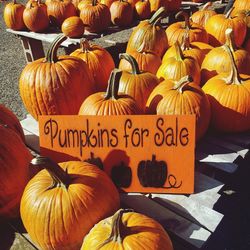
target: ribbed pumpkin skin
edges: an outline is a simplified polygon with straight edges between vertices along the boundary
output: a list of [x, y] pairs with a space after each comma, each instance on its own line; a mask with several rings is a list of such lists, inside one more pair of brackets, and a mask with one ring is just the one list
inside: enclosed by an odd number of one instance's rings
[[73, 38], [82, 37], [82, 36], [84, 33], [84, 25], [81, 19], [77, 16], [73, 16], [73, 17], [66, 18], [62, 24], [61, 29], [64, 34], [65, 35], [71, 38]]
[[0, 124], [5, 125], [6, 125], [11, 129], [17, 133], [19, 135], [23, 142], [25, 142], [25, 138], [23, 130], [21, 125], [18, 119], [12, 111], [6, 107], [4, 105], [0, 104]]
[[176, 11], [180, 9], [181, 5], [181, 0], [150, 0], [151, 12], [155, 12], [156, 11], [161, 7], [165, 7], [168, 12]]
[[5, 127], [2, 125], [0, 125], [0, 136], [1, 140], [0, 145], [0, 177], [1, 175], [0, 184], [0, 217], [4, 219], [19, 217], [19, 207], [22, 194], [25, 187], [29, 180], [29, 163], [32, 158], [31, 154], [21, 139], [12, 128]]
[[53, 182], [51, 177], [46, 170], [42, 170], [34, 177], [30, 181], [26, 187], [21, 202], [21, 217], [25, 227], [33, 241], [37, 243], [42, 249], [68, 250], [79, 249], [82, 243], [82, 239], [97, 222], [109, 216], [119, 208], [119, 195], [115, 186], [106, 174], [95, 166], [85, 162], [75, 161], [59, 163], [63, 169], [68, 171], [68, 173], [71, 177], [75, 177], [66, 189], [64, 186], [48, 189]]
[[235, 0], [234, 4], [233, 5], [234, 8], [232, 12], [232, 15], [236, 14], [238, 11], [243, 10], [250, 10], [250, 4], [249, 0]]
[[23, 20], [23, 14], [25, 7], [21, 4], [16, 3], [16, 1], [15, 0], [11, 3], [8, 3], [5, 7], [4, 9], [3, 16], [6, 26], [11, 29], [16, 30], [22, 30], [26, 28], [24, 23]]
[[[128, 249], [146, 250], [174, 250], [170, 238], [166, 232], [159, 223], [152, 219], [144, 215], [137, 213], [133, 212], [123, 213], [122, 222], [126, 228], [126, 236], [122, 238], [122, 242], [114, 241], [110, 241], [106, 244], [104, 243], [108, 238], [111, 233], [111, 226], [112, 216], [106, 219], [101, 221], [96, 225], [91, 230], [88, 235], [84, 239], [83, 244], [80, 250], [94, 250], [101, 249], [99, 250], [117, 249], [130, 250]], [[103, 243], [104, 245], [100, 247]]]

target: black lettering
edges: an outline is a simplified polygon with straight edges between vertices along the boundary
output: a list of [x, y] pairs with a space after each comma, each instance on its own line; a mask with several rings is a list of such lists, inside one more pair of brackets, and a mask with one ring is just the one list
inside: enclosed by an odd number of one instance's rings
[[140, 140], [140, 136], [139, 129], [137, 128], [135, 128], [132, 133], [132, 141], [131, 139], [132, 144], [134, 147], [138, 147], [139, 146], [141, 141]]
[[127, 128], [131, 129], [132, 127], [132, 121], [129, 119], [128, 118], [125, 122], [124, 127], [124, 136], [123, 136], [125, 139], [125, 146], [127, 149], [128, 145], [128, 138], [129, 136], [127, 132]]
[[58, 133], [58, 123], [54, 120], [50, 119], [45, 123], [44, 127], [44, 131], [45, 135], [51, 134], [50, 135], [50, 142], [53, 149], [54, 144], [54, 140], [56, 137]]
[[[65, 130], [62, 132], [61, 128], [59, 131], [59, 140], [58, 140], [60, 147], [68, 147], [69, 146], [70, 148], [70, 143], [68, 146], [66, 132]], [[62, 137], [65, 137], [64, 138], [64, 142], [62, 142]], [[63, 134], [65, 135], [63, 136], [62, 133]]]
[[182, 146], [186, 146], [189, 142], [189, 136], [188, 129], [184, 127], [184, 128], [181, 129], [179, 137], [180, 142]]
[[[109, 139], [110, 141], [109, 136], [109, 131], [106, 129], [101, 129], [100, 132], [100, 136], [101, 134], [100, 139], [100, 143], [99, 143], [102, 148], [105, 144], [108, 148], [109, 146]], [[106, 145], [104, 142], [104, 138], [105, 140], [104, 135], [107, 135], [105, 136], [106, 138]]]
[[[77, 146], [78, 148], [79, 144], [79, 133], [78, 135], [79, 131], [77, 130], [67, 129], [67, 139], [69, 147], [73, 146], [73, 147]], [[72, 145], [71, 142], [71, 141], [73, 141]]]
[[110, 144], [112, 147], [116, 147], [118, 144], [118, 139], [117, 132], [119, 132], [115, 129], [112, 129], [111, 132], [111, 134], [113, 138], [110, 139]]
[[166, 137], [165, 139], [166, 145], [171, 146], [175, 146], [174, 137], [174, 132], [173, 128], [170, 127], [166, 129]]
[[144, 133], [146, 138], [147, 137], [149, 136], [149, 130], [147, 129], [143, 129], [142, 127], [141, 132], [141, 147], [145, 146], [144, 145]]
[[156, 134], [155, 132], [154, 138], [154, 142], [156, 146], [161, 146], [164, 142], [164, 132], [161, 128], [161, 127], [164, 123], [164, 122], [163, 118], [159, 118], [158, 120], [157, 118], [156, 126], [159, 131], [159, 134], [158, 131]]

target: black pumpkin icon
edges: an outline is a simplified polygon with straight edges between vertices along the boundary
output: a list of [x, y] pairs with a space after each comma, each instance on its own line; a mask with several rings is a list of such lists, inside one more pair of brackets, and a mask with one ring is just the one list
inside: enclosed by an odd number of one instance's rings
[[104, 169], [102, 160], [100, 160], [102, 159], [98, 157], [94, 157], [94, 153], [92, 151], [90, 154], [90, 158], [89, 158], [85, 160], [83, 160], [91, 164], [96, 165], [99, 169], [103, 170]]
[[130, 167], [125, 165], [124, 162], [120, 162], [122, 163], [118, 165], [113, 167], [111, 171], [111, 177], [115, 185], [118, 187], [128, 188], [131, 184], [132, 178], [132, 172]]

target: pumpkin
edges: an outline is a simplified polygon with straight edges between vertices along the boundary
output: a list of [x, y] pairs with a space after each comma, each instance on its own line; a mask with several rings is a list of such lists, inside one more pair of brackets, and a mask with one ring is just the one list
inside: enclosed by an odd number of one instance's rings
[[8, 125], [4, 125], [0, 124], [0, 136], [1, 140], [0, 145], [0, 177], [1, 175], [0, 184], [0, 218], [5, 219], [14, 218], [19, 216], [19, 208], [22, 194], [25, 187], [29, 180], [29, 163], [32, 158], [31, 154], [23, 142], [20, 136], [17, 136], [17, 133]]
[[183, 77], [187, 75], [191, 75], [193, 78], [195, 83], [198, 85], [200, 84], [200, 67], [197, 61], [194, 59], [190, 57], [185, 57], [177, 41], [174, 46], [175, 47], [176, 55], [173, 57], [167, 58], [162, 64], [159, 68], [156, 75], [160, 80], [167, 79], [179, 80]]
[[124, 0], [119, 0], [113, 2], [110, 7], [111, 19], [112, 23], [120, 27], [125, 27], [129, 26], [132, 22], [133, 18], [133, 9], [132, 5], [128, 2]]
[[115, 185], [120, 188], [127, 188], [131, 185], [132, 179], [132, 171], [130, 167], [125, 165], [124, 162], [119, 163], [121, 164], [112, 167], [111, 173], [111, 177]]
[[250, 67], [249, 69], [250, 61], [250, 57], [249, 53], [245, 50], [241, 49], [237, 49], [237, 48], [234, 42], [233, 35], [233, 30], [231, 29], [227, 29], [225, 33], [226, 39], [226, 41], [224, 45], [219, 47], [213, 48], [206, 56], [202, 64], [201, 68], [201, 72], [202, 84], [206, 83], [209, 79], [220, 73], [230, 71], [231, 66], [231, 62], [229, 59], [229, 55], [225, 48], [226, 47], [228, 46], [232, 52], [234, 56], [235, 60], [239, 73], [245, 74], [249, 74], [250, 76]]
[[23, 142], [25, 142], [25, 138], [23, 130], [21, 125], [18, 119], [13, 112], [2, 104], [0, 104], [0, 124], [5, 125], [6, 125], [11, 129], [17, 133], [19, 135]]
[[202, 27], [206, 27], [205, 26], [207, 22], [210, 17], [216, 15], [217, 13], [213, 10], [212, 10], [208, 8], [212, 6], [212, 2], [207, 2], [201, 9], [193, 13], [190, 18], [192, 21], [193, 22], [198, 24], [202, 26]]
[[127, 0], [127, 2], [132, 6], [133, 10], [136, 4], [139, 0]]
[[39, 0], [35, 1], [29, 1], [26, 5], [26, 7], [23, 13], [23, 20], [26, 26], [30, 31], [37, 32], [41, 32], [46, 30], [49, 26], [49, 19], [47, 13], [47, 6]]
[[80, 17], [86, 27], [84, 28], [90, 32], [100, 32], [106, 30], [109, 26], [111, 22], [111, 16], [109, 8], [105, 5], [100, 3], [96, 0], [92, 0], [92, 4], [87, 4], [85, 7], [80, 10]]
[[32, 160], [32, 164], [45, 168], [30, 180], [25, 189], [21, 201], [20, 212], [23, 223], [32, 240], [36, 243], [43, 249], [79, 249], [82, 243], [83, 238], [96, 223], [114, 213], [119, 207], [119, 195], [116, 188], [106, 173], [95, 166], [86, 162], [76, 161], [72, 161], [59, 163], [59, 165], [44, 157], [39, 157]]
[[166, 34], [168, 39], [169, 45], [172, 46], [177, 40], [180, 44], [182, 41], [187, 31], [189, 34], [189, 41], [191, 42], [195, 42], [195, 41], [207, 43], [208, 41], [208, 35], [204, 28], [200, 25], [193, 22], [189, 20], [189, 17], [187, 13], [183, 11], [179, 11], [175, 16], [176, 19], [182, 16], [185, 18], [185, 21], [182, 21], [171, 24], [166, 30]]
[[226, 40], [225, 32], [227, 28], [232, 28], [234, 33], [234, 37], [236, 46], [239, 47], [243, 44], [246, 34], [247, 29], [246, 24], [243, 17], [229, 17], [232, 10], [232, 9], [225, 14], [218, 14], [211, 17], [210, 17], [205, 26], [205, 28], [209, 36], [209, 42], [212, 46], [216, 47], [220, 46], [224, 44]]
[[41, 115], [77, 114], [81, 104], [85, 98], [93, 92], [93, 80], [90, 74], [87, 66], [81, 59], [71, 56], [57, 56], [57, 50], [59, 46], [66, 38], [65, 36], [61, 36], [59, 35], [51, 45], [45, 58], [39, 59], [27, 65], [22, 72], [20, 77], [19, 84], [20, 94], [24, 104], [29, 113], [36, 119]]
[[81, 0], [78, 5], [77, 7], [79, 11], [80, 11], [86, 7], [84, 6], [91, 5], [92, 4], [92, 0]]
[[99, 45], [91, 44], [85, 39], [82, 39], [80, 43], [81, 48], [76, 50], [70, 54], [72, 55], [70, 56], [74, 56], [78, 57], [84, 61], [87, 65], [91, 74], [94, 78], [95, 86], [96, 91], [105, 91], [107, 87], [108, 81], [111, 71], [115, 68], [115, 64], [113, 59], [109, 52], [100, 46]]
[[238, 11], [245, 10], [250, 10], [250, 4], [249, 0], [235, 0], [233, 6], [232, 15], [236, 14]]
[[62, 24], [61, 29], [64, 35], [69, 37], [72, 38], [82, 37], [82, 36], [84, 33], [84, 25], [80, 17], [76, 16], [72, 16], [64, 20], [64, 22]]
[[134, 10], [135, 15], [137, 19], [142, 20], [150, 18], [151, 15], [150, 4], [149, 0], [140, 0], [136, 2]]
[[77, 16], [77, 10], [71, 1], [67, 0], [48, 0], [46, 1], [47, 9], [47, 13], [51, 23], [52, 23], [52, 25], [59, 27], [60, 29], [63, 22], [63, 21], [69, 17], [73, 16]]
[[130, 210], [118, 210], [114, 215], [108, 218], [101, 221], [93, 227], [89, 233], [84, 239], [81, 250], [87, 250], [122, 249], [134, 249], [141, 250], [145, 249], [150, 250], [173, 250], [172, 243], [167, 233], [159, 223], [145, 215], [133, 212]]
[[127, 49], [126, 52], [129, 53], [134, 50], [139, 50], [143, 47], [146, 52], [150, 51], [162, 57], [168, 47], [168, 42], [167, 37], [165, 31], [158, 23], [163, 17], [165, 14], [165, 10], [162, 6], [149, 20], [144, 20], [139, 23], [133, 30], [133, 31], [128, 41]]
[[101, 3], [105, 5], [106, 5], [109, 9], [111, 5], [114, 1], [118, 1], [116, 0], [100, 0], [100, 4]]
[[192, 78], [186, 76], [170, 88], [166, 90], [163, 97], [159, 102], [157, 106], [156, 111], [157, 115], [183, 115], [196, 114], [196, 140], [198, 141], [206, 132], [209, 126], [211, 114], [210, 104], [208, 99], [206, 95], [203, 91], [197, 84], [192, 81]]
[[83, 0], [72, 0], [72, 2], [76, 9], [78, 9], [78, 4]]
[[98, 92], [89, 96], [82, 104], [79, 111], [79, 115], [126, 115], [139, 114], [142, 112], [138, 106], [136, 102], [131, 96], [123, 94], [118, 94], [119, 84], [122, 73], [122, 70], [115, 69], [111, 72], [106, 92]]
[[11, 1], [13, 2], [7, 4], [4, 9], [3, 16], [6, 26], [11, 29], [16, 30], [23, 30], [26, 28], [24, 23], [23, 20], [23, 14], [25, 7], [21, 4], [17, 3], [16, 0]]
[[123, 59], [127, 61], [131, 64], [132, 71], [131, 72], [127, 71], [123, 71], [120, 81], [119, 88], [119, 92], [122, 92], [134, 98], [142, 111], [145, 111], [146, 104], [148, 97], [153, 89], [158, 85], [159, 81], [157, 77], [153, 74], [149, 72], [144, 72], [140, 71], [138, 65], [136, 61], [131, 55], [124, 53], [120, 55], [120, 59]]
[[220, 131], [227, 132], [239, 132], [246, 131], [250, 129], [250, 75], [239, 74], [233, 55], [229, 47], [225, 47], [229, 55], [229, 58], [231, 65], [230, 71], [226, 73], [221, 73], [207, 81], [203, 88], [208, 97], [211, 104], [212, 116], [211, 123], [214, 128]]
[[174, 12], [179, 10], [181, 6], [181, 0], [148, 0], [150, 1], [151, 11], [152, 13], [156, 12], [159, 8], [163, 7], [169, 12]]

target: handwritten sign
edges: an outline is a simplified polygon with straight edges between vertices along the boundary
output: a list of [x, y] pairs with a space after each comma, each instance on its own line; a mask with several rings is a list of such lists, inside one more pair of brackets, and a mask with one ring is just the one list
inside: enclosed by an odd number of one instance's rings
[[41, 154], [50, 157], [57, 162], [71, 160], [86, 160], [95, 164], [109, 175], [117, 186], [126, 192], [165, 193], [192, 193], [194, 190], [194, 158], [195, 136], [195, 116], [191, 115], [183, 116], [169, 116], [142, 115], [138, 116], [39, 116], [40, 144]]

